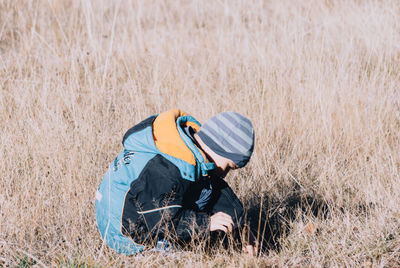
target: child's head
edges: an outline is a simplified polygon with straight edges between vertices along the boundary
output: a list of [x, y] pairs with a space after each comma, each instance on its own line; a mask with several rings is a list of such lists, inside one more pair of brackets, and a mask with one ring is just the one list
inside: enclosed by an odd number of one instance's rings
[[238, 113], [229, 111], [221, 113], [214, 116], [204, 123], [197, 134], [206, 145], [217, 155], [229, 161], [226, 163], [231, 168], [238, 167], [240, 168], [245, 166], [249, 160], [252, 154], [254, 146], [254, 130], [251, 122], [249, 119]]

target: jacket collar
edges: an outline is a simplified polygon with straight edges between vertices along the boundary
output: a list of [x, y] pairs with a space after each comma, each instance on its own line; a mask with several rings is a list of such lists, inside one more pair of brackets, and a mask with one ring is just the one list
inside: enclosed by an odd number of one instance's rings
[[189, 164], [197, 167], [197, 173], [204, 176], [208, 175], [208, 172], [216, 167], [214, 163], [208, 163], [204, 154], [193, 142], [189, 136], [185, 133], [184, 128], [190, 126], [197, 131], [200, 129], [201, 125], [196, 119], [182, 111], [175, 109], [159, 114], [153, 123], [153, 136], [156, 147], [163, 153], [184, 161]]

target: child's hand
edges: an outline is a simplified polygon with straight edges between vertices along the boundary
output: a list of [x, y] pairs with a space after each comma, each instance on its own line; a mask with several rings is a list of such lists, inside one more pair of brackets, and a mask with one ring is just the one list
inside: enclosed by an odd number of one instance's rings
[[233, 221], [230, 215], [227, 214], [223, 212], [218, 212], [210, 217], [210, 231], [214, 231], [219, 230], [223, 231], [226, 233], [231, 232], [233, 228]]
[[256, 256], [257, 254], [257, 250], [256, 246], [254, 246], [249, 244], [245, 246], [242, 249], [242, 251], [246, 253], [249, 256]]
[[258, 249], [257, 248], [257, 240], [256, 238], [250, 229], [248, 229], [248, 243], [242, 247], [242, 251], [246, 253], [249, 256], [256, 256], [257, 254]]

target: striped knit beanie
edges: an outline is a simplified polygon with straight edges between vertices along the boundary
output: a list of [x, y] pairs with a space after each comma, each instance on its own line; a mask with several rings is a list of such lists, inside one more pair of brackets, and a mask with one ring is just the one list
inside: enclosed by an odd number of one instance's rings
[[230, 111], [218, 114], [212, 117], [202, 125], [200, 129], [197, 133], [203, 142], [212, 150], [219, 155], [231, 160], [240, 167], [244, 167], [250, 159], [254, 146], [254, 130], [251, 121], [247, 118], [240, 114], [235, 112]]

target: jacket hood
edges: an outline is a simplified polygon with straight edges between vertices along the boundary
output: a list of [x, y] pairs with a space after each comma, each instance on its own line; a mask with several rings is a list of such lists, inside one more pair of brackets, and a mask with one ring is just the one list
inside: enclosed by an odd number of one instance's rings
[[[215, 169], [216, 165], [212, 162], [208, 162], [204, 152], [195, 145], [190, 137], [188, 137], [184, 130], [185, 127], [189, 126], [198, 131], [202, 125], [196, 119], [181, 110], [173, 109], [150, 117], [132, 128], [136, 135], [127, 135], [123, 142], [125, 149], [139, 152], [148, 153], [161, 154], [168, 159], [175, 158], [174, 162], [180, 166], [188, 166], [182, 170], [188, 170], [197, 169], [196, 174], [207, 175], [209, 170]], [[143, 128], [140, 127], [143, 123]]]
[[156, 146], [162, 153], [170, 155], [174, 157], [185, 161], [192, 165], [196, 164], [195, 156], [191, 149], [187, 145], [183, 139], [184, 137], [181, 136], [180, 130], [187, 126], [191, 126], [193, 128], [197, 131], [200, 129], [201, 124], [194, 119], [189, 121], [189, 118], [182, 120], [182, 117], [189, 117], [186, 113], [176, 109], [162, 113], [154, 120], [153, 125], [153, 132], [154, 142]]
[[207, 175], [209, 170], [215, 169], [215, 164], [211, 162], [208, 162], [204, 152], [195, 145], [191, 139], [185, 133], [184, 128], [189, 126], [193, 128], [197, 133], [202, 125], [194, 118], [181, 110], [174, 109], [160, 114], [155, 120], [153, 124], [153, 134], [156, 147], [163, 153], [184, 161], [194, 166], [198, 166], [201, 170], [201, 175]]

